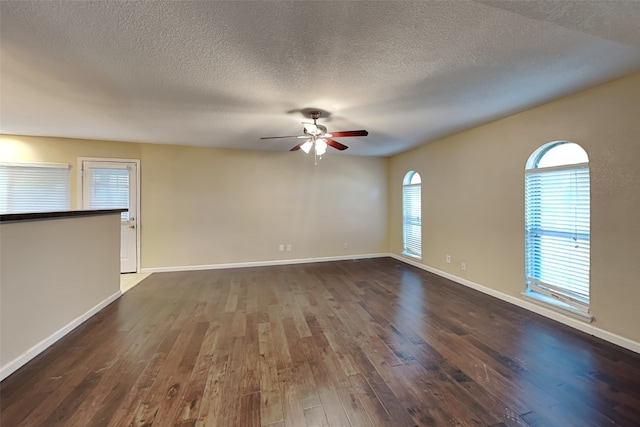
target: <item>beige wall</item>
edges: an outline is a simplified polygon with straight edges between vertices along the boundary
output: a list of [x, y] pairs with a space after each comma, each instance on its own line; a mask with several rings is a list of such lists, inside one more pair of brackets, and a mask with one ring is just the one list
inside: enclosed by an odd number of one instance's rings
[[[640, 94], [640, 73], [630, 76], [519, 114], [423, 146], [392, 158], [390, 164], [390, 248], [395, 255], [402, 252], [401, 186], [404, 174], [411, 169], [422, 175], [423, 225], [423, 264], [518, 298], [524, 289], [524, 165], [534, 149], [549, 141], [566, 140], [578, 143], [589, 153], [590, 161], [592, 209], [591, 228], [591, 311], [595, 318], [594, 326], [635, 341], [640, 342], [640, 287], [637, 282], [640, 275]], [[468, 271], [461, 271], [460, 261], [467, 261]], [[444, 262], [447, 253], [454, 259], [450, 265]]]
[[[0, 156], [3, 161], [30, 161], [67, 162], [73, 164], [73, 205], [76, 206], [77, 157], [135, 158], [141, 160], [141, 262], [143, 268], [208, 265], [379, 253], [388, 252], [387, 225], [387, 185], [388, 159], [339, 155], [329, 152], [317, 166], [313, 166], [313, 157], [300, 153], [279, 153], [194, 147], [30, 137], [3, 135], [0, 139]], [[292, 252], [278, 252], [279, 244], [292, 245]]]
[[[11, 362], [24, 357], [30, 358], [44, 349], [42, 343], [109, 298], [119, 295], [119, 283], [120, 222], [118, 214], [6, 223], [0, 224], [0, 371], [3, 376], [21, 365]], [[34, 353], [31, 349], [38, 346], [43, 347]]]
[[[145, 144], [142, 148], [142, 244], [143, 265], [150, 267], [213, 264], [333, 256], [387, 252], [387, 161], [382, 159], [327, 154], [317, 167], [312, 164], [312, 157], [299, 153], [278, 153]], [[293, 252], [278, 252], [278, 244], [292, 244]]]

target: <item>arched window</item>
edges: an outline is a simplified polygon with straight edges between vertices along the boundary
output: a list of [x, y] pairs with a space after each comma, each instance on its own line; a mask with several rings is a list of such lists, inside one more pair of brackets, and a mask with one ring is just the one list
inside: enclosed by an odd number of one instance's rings
[[403, 254], [419, 258], [421, 257], [421, 179], [419, 173], [410, 170], [405, 176], [403, 182], [403, 242]]
[[550, 298], [559, 306], [587, 315], [589, 306], [590, 268], [590, 185], [588, 155], [578, 144], [564, 141], [547, 143], [534, 152], [527, 162], [525, 174], [525, 262], [527, 295], [544, 299]]

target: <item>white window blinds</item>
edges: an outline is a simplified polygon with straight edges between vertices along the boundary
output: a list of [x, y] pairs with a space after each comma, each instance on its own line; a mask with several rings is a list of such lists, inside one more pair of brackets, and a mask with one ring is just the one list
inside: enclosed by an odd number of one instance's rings
[[525, 213], [526, 251], [525, 255], [527, 288], [551, 297], [584, 311], [588, 311], [589, 300], [590, 244], [590, 185], [588, 164], [583, 164], [530, 170], [525, 173]]
[[[111, 209], [124, 208], [129, 209], [129, 170], [125, 169], [105, 168], [90, 168], [88, 171], [90, 183], [89, 200], [89, 209]], [[121, 213], [122, 220], [129, 220], [129, 211]]]
[[403, 230], [404, 252], [406, 254], [421, 257], [421, 234], [422, 230], [421, 223], [421, 184], [403, 185]]
[[70, 165], [66, 164], [38, 163], [0, 163], [0, 213], [18, 213], [69, 210], [70, 208]]

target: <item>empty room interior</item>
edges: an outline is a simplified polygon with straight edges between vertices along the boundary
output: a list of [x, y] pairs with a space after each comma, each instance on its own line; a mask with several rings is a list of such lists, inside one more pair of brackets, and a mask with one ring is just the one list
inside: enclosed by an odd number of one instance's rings
[[640, 426], [640, 3], [635, 1], [287, 1], [93, 2], [0, 1], [0, 425], [5, 426]]

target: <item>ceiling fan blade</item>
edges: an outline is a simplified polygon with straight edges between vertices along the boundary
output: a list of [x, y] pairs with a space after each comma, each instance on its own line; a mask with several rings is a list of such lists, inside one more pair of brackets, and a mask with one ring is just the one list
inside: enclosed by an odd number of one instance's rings
[[339, 150], [345, 150], [349, 147], [347, 146], [341, 143], [330, 138], [325, 138], [328, 145]]
[[369, 131], [365, 130], [354, 130], [352, 131], [347, 131], [331, 132], [332, 136], [335, 137], [348, 137], [367, 136]]
[[303, 142], [295, 146], [288, 151], [296, 151], [300, 149], [301, 147], [306, 141]]
[[298, 136], [296, 135], [292, 136], [282, 136], [264, 137], [259, 138], [261, 139], [272, 139], [289, 138], [298, 138]]

